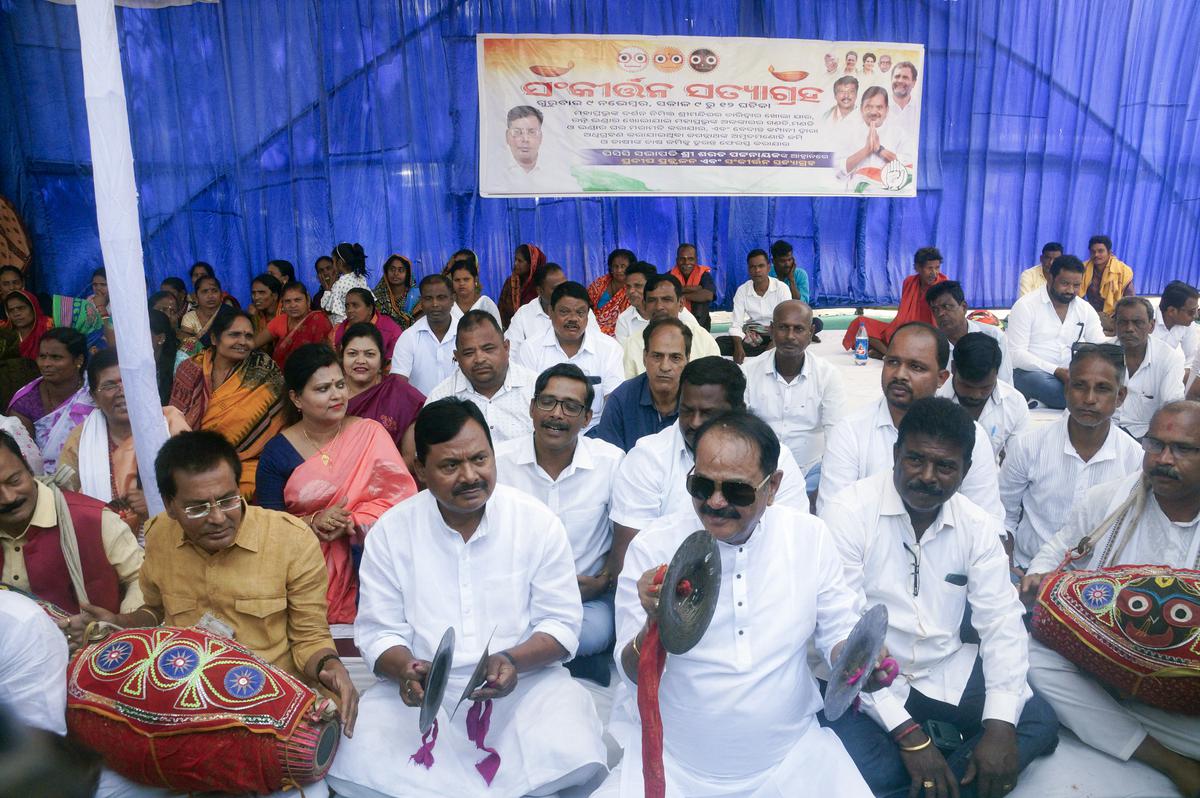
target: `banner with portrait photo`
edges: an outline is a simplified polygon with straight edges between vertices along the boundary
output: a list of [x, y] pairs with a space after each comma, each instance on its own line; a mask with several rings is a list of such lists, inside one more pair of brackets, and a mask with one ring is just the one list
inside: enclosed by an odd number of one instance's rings
[[491, 197], [609, 195], [852, 195], [915, 196], [924, 49], [920, 44], [718, 37], [481, 34], [477, 39], [480, 121], [480, 195]]

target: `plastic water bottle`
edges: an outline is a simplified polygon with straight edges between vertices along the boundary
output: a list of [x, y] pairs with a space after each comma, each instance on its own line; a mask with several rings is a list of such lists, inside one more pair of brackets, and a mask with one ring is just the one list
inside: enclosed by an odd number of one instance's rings
[[865, 325], [860, 323], [858, 330], [855, 336], [854, 358], [856, 366], [863, 366], [867, 364], [869, 355], [869, 340]]

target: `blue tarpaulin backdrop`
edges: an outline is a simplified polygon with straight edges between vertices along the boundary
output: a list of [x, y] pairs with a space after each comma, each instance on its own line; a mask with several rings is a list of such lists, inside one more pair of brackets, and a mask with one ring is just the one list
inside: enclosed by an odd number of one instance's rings
[[[1134, 267], [1138, 291], [1156, 294], [1174, 276], [1200, 283], [1200, 81], [1195, 81], [1195, 33], [1200, 30], [1200, 4], [1187, 0], [556, 0], [223, 0], [219, 4], [118, 12], [148, 275], [152, 285], [201, 258], [216, 265], [229, 290], [246, 299], [250, 280], [272, 258], [292, 259], [311, 286], [314, 259], [343, 239], [364, 244], [373, 281], [389, 252], [409, 255], [422, 274], [438, 269], [460, 245], [479, 252], [486, 289], [495, 294], [519, 242], [535, 242], [579, 280], [600, 275], [608, 250], [621, 245], [665, 269], [681, 240], [698, 244], [701, 262], [715, 265], [724, 297], [745, 278], [744, 254], [781, 236], [792, 241], [822, 304], [895, 302], [915, 248], [934, 243], [945, 253], [944, 271], [963, 281], [974, 305], [1011, 303], [1019, 270], [1035, 262], [1043, 241], [1062, 240], [1070, 252], [1083, 253], [1090, 234], [1109, 233], [1116, 253]], [[921, 42], [926, 48], [919, 197], [915, 199], [695, 198], [502, 200], [478, 198], [475, 34], [481, 32], [673, 34]], [[0, 190], [15, 201], [33, 233], [39, 287], [63, 293], [81, 292], [99, 259], [75, 10], [39, 0], [2, 0], [0, 15]]]

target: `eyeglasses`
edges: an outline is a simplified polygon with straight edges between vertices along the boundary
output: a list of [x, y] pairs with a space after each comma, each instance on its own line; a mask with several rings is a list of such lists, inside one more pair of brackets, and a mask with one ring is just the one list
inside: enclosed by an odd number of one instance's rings
[[185, 506], [182, 511], [186, 517], [193, 520], [199, 520], [208, 517], [214, 509], [218, 509], [224, 513], [230, 513], [243, 506], [243, 500], [240, 494], [233, 494], [213, 501]]
[[115, 393], [123, 388], [123, 383], [119, 381], [115, 382], [109, 382], [101, 383], [96, 389], [96, 393], [111, 394]]
[[747, 507], [755, 502], [758, 491], [762, 489], [773, 475], [769, 474], [756, 485], [740, 481], [718, 481], [694, 473], [694, 468], [688, 473], [686, 485], [688, 492], [695, 500], [706, 501], [719, 491], [728, 504], [738, 507]]
[[1125, 360], [1123, 347], [1117, 344], [1103, 343], [1093, 343], [1082, 341], [1077, 341], [1071, 346], [1072, 360], [1082, 355], [1090, 353], [1097, 353], [1114, 361], [1119, 361], [1123, 367]]
[[907, 543], [902, 543], [906, 551], [912, 558], [913, 562], [913, 570], [912, 574], [913, 580], [912, 596], [917, 597], [919, 594], [919, 579], [920, 557], [920, 549], [919, 544], [916, 550], [910, 547]]
[[543, 394], [539, 394], [535, 396], [535, 403], [538, 408], [545, 412], [552, 412], [556, 406], [560, 406], [564, 415], [570, 417], [578, 417], [583, 413], [587, 406], [584, 404], [571, 399], [559, 399], [555, 397]]
[[1193, 446], [1176, 442], [1167, 443], [1156, 438], [1145, 436], [1140, 441], [1143, 449], [1148, 453], [1155, 455], [1161, 454], [1165, 450], [1169, 449], [1173, 457], [1178, 459], [1195, 457], [1200, 451], [1200, 447]]

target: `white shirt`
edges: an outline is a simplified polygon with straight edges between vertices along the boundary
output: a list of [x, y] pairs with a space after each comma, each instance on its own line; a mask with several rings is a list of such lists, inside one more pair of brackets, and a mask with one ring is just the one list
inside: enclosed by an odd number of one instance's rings
[[[658, 519], [677, 512], [694, 511], [692, 500], [686, 489], [686, 476], [694, 465], [694, 456], [685, 443], [680, 426], [678, 421], [656, 434], [642, 437], [626, 456], [613, 489], [611, 518], [613, 522], [634, 529], [641, 529]], [[787, 447], [781, 446], [778, 469], [784, 473], [774, 503], [805, 511], [809, 508], [803, 473]]]
[[360, 570], [360, 598], [354, 638], [370, 671], [380, 656], [394, 646], [406, 646], [416, 658], [431, 660], [447, 627], [456, 629], [453, 678], [468, 679], [490, 638], [492, 653], [520, 644], [537, 631], [550, 635], [574, 656], [582, 623], [582, 608], [570, 546], [563, 525], [542, 503], [509, 486], [496, 485], [478, 528], [468, 541], [445, 524], [433, 494], [426, 489], [383, 514], [368, 536]]
[[[644, 329], [649, 326], [650, 320], [642, 315], [635, 306], [631, 305], [619, 314], [616, 324], [614, 337], [623, 347], [628, 337], [637, 336], [640, 341]], [[691, 311], [686, 308], [681, 308], [678, 318], [692, 329], [699, 324]]]
[[775, 364], [775, 350], [770, 350], [754, 358], [747, 359], [742, 366], [747, 378], [746, 401], [748, 408], [769, 424], [806, 474], [823, 457], [827, 435], [843, 416], [846, 398], [842, 379], [835, 367], [810, 352], [806, 352], [800, 372], [790, 383], [778, 374]]
[[457, 369], [430, 392], [426, 403], [451, 396], [472, 401], [480, 408], [489, 427], [494, 445], [531, 433], [533, 428], [529, 410], [533, 396], [537, 375], [510, 359], [502, 387], [490, 398], [477, 392], [461, 369]]
[[66, 701], [66, 670], [68, 662], [67, 642], [62, 632], [36, 602], [22, 594], [0, 589], [0, 648], [5, 654], [0, 660], [0, 705], [6, 706], [24, 725], [65, 736], [67, 732], [65, 719]]
[[1183, 376], [1185, 365], [1182, 352], [1159, 339], [1152, 336], [1148, 338], [1145, 355], [1136, 372], [1131, 375], [1126, 372], [1127, 396], [1116, 412], [1112, 420], [1139, 439], [1146, 434], [1153, 414], [1165, 404], [1185, 398]]
[[599, 424], [605, 399], [624, 379], [621, 363], [621, 347], [611, 338], [588, 326], [579, 349], [574, 356], [568, 356], [562, 348], [552, 327], [539, 338], [526, 341], [517, 352], [516, 361], [538, 376], [546, 369], [560, 363], [571, 363], [579, 367], [592, 383], [595, 393], [592, 405], [593, 417], [586, 430]]
[[[914, 140], [918, 136], [920, 120], [919, 105], [911, 93], [908, 106], [902, 107], [892, 99], [889, 103], [889, 108], [887, 122], [904, 130], [909, 140]], [[884, 76], [888, 78], [883, 84], [891, 96], [891, 81], [890, 76]]]
[[1151, 336], [1180, 350], [1184, 359], [1185, 367], [1190, 367], [1200, 355], [1200, 328], [1196, 324], [1178, 325], [1168, 329], [1162, 319], [1160, 310], [1156, 309], [1155, 325]]
[[791, 299], [790, 290], [786, 284], [774, 277], [768, 277], [768, 285], [766, 291], [760, 296], [755, 289], [752, 280], [744, 283], [736, 290], [733, 300], [733, 307], [729, 335], [738, 338], [744, 337], [744, 326], [748, 324], [767, 326], [772, 322], [775, 307], [780, 303]]
[[[828, 500], [856, 481], [880, 472], [892, 473], [894, 463], [893, 450], [899, 433], [891, 418], [885, 397], [842, 419], [833, 429], [826, 441], [817, 506], [819, 513], [824, 517], [823, 508]], [[960, 489], [961, 493], [997, 519], [1001, 518], [1003, 511], [997, 486], [998, 479], [995, 458], [987, 431], [975, 421], [976, 434], [970, 467]]]
[[574, 556], [576, 574], [593, 576], [601, 570], [612, 543], [613, 533], [609, 515], [611, 495], [617, 471], [626, 453], [608, 442], [579, 435], [571, 463], [553, 480], [537, 462], [533, 432], [496, 446], [497, 474], [498, 483], [509, 485], [542, 502], [563, 522]]
[[[670, 656], [660, 684], [659, 699], [664, 731], [664, 755], [692, 775], [726, 786], [776, 768], [807, 729], [823, 702], [805, 656], [810, 639], [827, 663], [834, 645], [847, 637], [857, 619], [854, 594], [842, 583], [842, 566], [826, 525], [813, 516], [784, 507], [768, 506], [752, 536], [742, 545], [717, 544], [721, 559], [719, 602], [709, 627], [698, 644], [684, 655]], [[668, 516], [641, 530], [628, 549], [615, 596], [617, 653], [640, 631], [646, 617], [637, 595], [637, 579], [646, 571], [670, 559], [685, 538], [701, 527], [691, 512]], [[629, 704], [637, 690], [618, 666], [629, 690]], [[720, 794], [749, 795], [740, 790]]]
[[[487, 312], [495, 318], [498, 324], [502, 322], [497, 304], [486, 294], [482, 294], [471, 307], [470, 310], [481, 310]], [[455, 307], [458, 307], [456, 303]]]
[[1071, 356], [1071, 345], [1079, 341], [1098, 343], [1106, 340], [1097, 312], [1083, 299], [1076, 296], [1069, 305], [1064, 319], [1060, 321], [1046, 288], [1021, 297], [1013, 306], [1008, 317], [1007, 336], [1014, 369], [1052, 373], [1058, 368], [1068, 367]]
[[[956, 492], [918, 541], [890, 471], [863, 479], [834, 497], [822, 512], [844, 561], [846, 583], [859, 594], [863, 609], [883, 602], [890, 613], [886, 646], [902, 672], [892, 686], [873, 694], [863, 694], [863, 704], [884, 728], [890, 730], [910, 717], [904, 707], [911, 688], [934, 700], [957, 705], [968, 681], [978, 652], [984, 662], [985, 699], [982, 717], [1016, 724], [1026, 700], [1033, 694], [1027, 684], [1028, 638], [1022, 619], [1024, 610], [1009, 576], [1008, 559], [1000, 540], [1002, 529], [999, 519]], [[960, 629], [968, 603], [981, 640], [979, 647], [961, 642]], [[914, 555], [918, 564], [917, 593], [914, 597]], [[947, 581], [955, 576], [966, 585]]]
[[[688, 358], [689, 362], [706, 356], [721, 356], [720, 349], [710, 332], [704, 329], [690, 312], [685, 320], [682, 310], [678, 318], [692, 331], [692, 341]], [[623, 351], [623, 367], [625, 378], [630, 379], [645, 372], [644, 358], [645, 342], [641, 331], [636, 335], [632, 335], [625, 339], [621, 347]]]
[[[1008, 350], [1006, 337], [1003, 331], [997, 326], [976, 321], [972, 319], [967, 319], [967, 333], [982, 333], [996, 340], [1000, 347], [1002, 355], [1002, 359], [998, 374], [999, 379], [1011, 385], [1013, 381], [1012, 368], [1012, 362]], [[953, 352], [953, 342], [950, 346], [951, 355]]]
[[429, 326], [427, 317], [420, 318], [397, 339], [392, 358], [391, 373], [407, 377], [412, 385], [426, 395], [458, 369], [454, 360], [456, 328], [459, 316], [452, 314], [450, 324], [443, 338], [439, 341]]
[[1069, 414], [1065, 411], [1055, 423], [1026, 431], [1009, 442], [1000, 472], [1000, 491], [1005, 510], [1005, 527], [1014, 537], [1013, 559], [1020, 567], [1026, 567], [1039, 550], [1062, 526], [1072, 505], [1090, 487], [1140, 471], [1143, 453], [1138, 443], [1114, 424], [1110, 424], [1109, 432], [1102, 446], [1088, 462], [1083, 461], [1070, 441], [1068, 426]]
[[[1176, 522], [1165, 517], [1151, 490], [1131, 537], [1120, 547], [1121, 541], [1110, 541], [1111, 528], [1095, 541], [1091, 555], [1075, 562], [1072, 566], [1091, 570], [1123, 564], [1160, 564], [1175, 568], [1200, 569], [1200, 514], [1188, 521]], [[1141, 469], [1135, 473], [1091, 487], [1075, 504], [1066, 523], [1059, 532], [1038, 551], [1029, 568], [1029, 573], [1048, 573], [1057, 569], [1067, 553], [1111, 515], [1131, 494], [1142, 478]], [[1127, 523], [1121, 525], [1122, 532], [1126, 529]]]
[[[552, 322], [548, 313], [543, 309], [539, 298], [535, 297], [515, 311], [505, 335], [506, 339], [518, 344], [537, 339], [544, 336], [546, 332], [552, 329]], [[589, 309], [587, 331], [601, 334], [598, 323], [593, 312]]]
[[[1018, 390], [1008, 383], [998, 380], [992, 393], [980, 414], [978, 423], [988, 435], [997, 463], [1010, 440], [1027, 429], [1030, 417], [1026, 399]], [[949, 379], [937, 390], [937, 395], [959, 403], [953, 388], [953, 379]]]
[[328, 313], [331, 323], [336, 326], [346, 320], [345, 309], [345, 298], [349, 291], [355, 288], [359, 288], [371, 291], [365, 276], [350, 272], [340, 275], [333, 285], [322, 295], [321, 304], [323, 309]]

